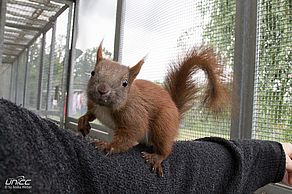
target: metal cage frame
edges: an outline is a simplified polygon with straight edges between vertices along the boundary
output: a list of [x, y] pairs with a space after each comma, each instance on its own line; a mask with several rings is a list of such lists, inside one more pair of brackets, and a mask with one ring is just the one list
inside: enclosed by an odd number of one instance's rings
[[[56, 10], [56, 13], [50, 17], [48, 22], [39, 21], [32, 16], [42, 13], [41, 9], [46, 9], [46, 6], [39, 4], [41, 0], [34, 0], [36, 4], [29, 5], [37, 10], [27, 21], [35, 21], [40, 26], [31, 25], [27, 22], [23, 24], [16, 24], [6, 20], [7, 6], [8, 3], [19, 3], [25, 6], [29, 6], [19, 0], [2, 0], [0, 4], [0, 67], [4, 64], [16, 64], [16, 72], [11, 67], [11, 73], [16, 73], [14, 82], [11, 75], [10, 83], [17, 84], [18, 69], [17, 65], [19, 62], [18, 58], [21, 54], [26, 56], [26, 62], [22, 104], [25, 105], [27, 89], [28, 59], [29, 51], [30, 47], [37, 38], [42, 36], [41, 45], [41, 58], [38, 88], [37, 108], [33, 111], [43, 116], [56, 113], [48, 109], [50, 96], [48, 92], [45, 110], [41, 110], [41, 94], [43, 71], [43, 58], [45, 39], [45, 35], [51, 28], [52, 32], [50, 58], [49, 70], [47, 88], [51, 88], [52, 65], [53, 58], [52, 51], [54, 51], [56, 27], [56, 20], [58, 16], [69, 8], [68, 21], [73, 21], [72, 25], [68, 24], [67, 28], [66, 51], [62, 76], [62, 105], [58, 114], [60, 127], [77, 130], [77, 119], [68, 116], [68, 111], [63, 107], [69, 107], [70, 99], [70, 91], [73, 91], [73, 64], [76, 57], [76, 49], [75, 51], [77, 33], [76, 26], [78, 18], [78, 14], [79, 0], [51, 0], [54, 2], [64, 4]], [[257, 24], [258, 20], [257, 11], [257, 1], [251, 0], [236, 0], [235, 35], [234, 60], [234, 80], [233, 91], [230, 136], [231, 139], [251, 139], [253, 127], [253, 111], [254, 101], [253, 97], [254, 89], [255, 84], [254, 79], [255, 74], [257, 42]], [[124, 17], [123, 12], [125, 0], [117, 0], [116, 23], [114, 46], [114, 60], [121, 61], [121, 55], [120, 51], [122, 27]], [[6, 27], [20, 29], [20, 31], [34, 31], [33, 37], [24, 44], [24, 39], [14, 43], [9, 41], [4, 32]], [[111, 131], [102, 125], [92, 124], [93, 130], [90, 134], [94, 137], [109, 140], [111, 139]], [[291, 193], [291, 188], [285, 187], [278, 184], [271, 184], [258, 190], [256, 193]], [[10, 85], [10, 95], [12, 98], [12, 92], [17, 93], [17, 87], [12, 91], [12, 85]], [[13, 101], [17, 101], [17, 94], [14, 98]], [[12, 46], [15, 50], [11, 51]]]

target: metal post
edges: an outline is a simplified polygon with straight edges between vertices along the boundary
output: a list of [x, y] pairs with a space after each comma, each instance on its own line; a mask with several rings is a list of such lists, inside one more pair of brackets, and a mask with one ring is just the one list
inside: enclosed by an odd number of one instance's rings
[[49, 70], [48, 76], [47, 89], [47, 94], [46, 111], [47, 111], [51, 109], [51, 89], [52, 85], [51, 82], [53, 78], [54, 64], [54, 54], [55, 50], [56, 36], [56, 22], [54, 22], [52, 29], [51, 45], [50, 47]]
[[0, 3], [0, 66], [2, 66], [2, 56], [4, 48], [4, 30], [6, 18], [6, 5], [7, 1], [5, 0], [1, 0]]
[[123, 16], [123, 12], [124, 0], [120, 0], [118, 1], [117, 2], [116, 20], [115, 33], [114, 50], [114, 55], [113, 60], [121, 62], [121, 59], [122, 57], [119, 51], [120, 51], [121, 31], [123, 30], [122, 27], [123, 26], [122, 23], [124, 18]]
[[45, 40], [46, 35], [47, 34], [43, 33], [41, 45], [40, 62], [39, 74], [38, 85], [38, 93], [37, 98], [38, 96], [37, 103], [37, 110], [41, 110], [42, 91], [42, 84], [43, 70], [44, 62], [45, 48], [45, 44], [46, 40]]
[[14, 64], [12, 62], [11, 66], [10, 77], [10, 87], [9, 98], [12, 102], [12, 97], [13, 87], [12, 89], [13, 85], [13, 75], [14, 77], [13, 68]]
[[60, 127], [63, 128], [64, 128], [64, 121], [67, 108], [66, 106], [67, 92], [67, 88], [69, 65], [69, 46], [71, 30], [72, 12], [72, 3], [69, 7], [68, 19], [67, 28], [66, 40], [65, 49], [65, 53], [63, 70], [62, 77], [62, 90], [61, 88], [62, 93], [60, 103]]
[[232, 139], [245, 138], [251, 138], [252, 128], [253, 106], [254, 82], [254, 77], [256, 58], [256, 36], [257, 14], [257, 1], [253, 0], [238, 0], [236, 1], [235, 40], [235, 46], [234, 69], [233, 101], [232, 112], [231, 131], [230, 135]]
[[20, 56], [22, 55], [19, 55], [16, 60], [15, 62], [16, 68], [15, 66], [16, 70], [15, 79], [15, 84], [14, 82], [15, 86], [15, 89], [14, 87], [15, 93], [15, 102], [17, 105], [17, 99], [18, 91], [17, 84], [18, 86], [18, 81], [19, 67], [20, 61], [19, 63], [20, 59]]
[[25, 107], [26, 103], [26, 98], [27, 84], [27, 80], [29, 76], [28, 75], [29, 71], [29, 67], [28, 63], [29, 59], [29, 48], [27, 48], [26, 51], [25, 67], [25, 71], [24, 84], [23, 99], [23, 107]]
[[73, 72], [76, 61], [76, 51], [75, 46], [76, 48], [76, 43], [78, 28], [78, 22], [79, 4], [79, 0], [76, 0], [74, 8], [74, 12], [72, 30], [71, 44], [70, 55], [70, 59], [68, 68], [67, 91], [68, 94], [66, 100], [66, 104], [67, 110], [65, 116], [65, 127], [67, 127], [69, 123], [69, 118], [68, 120], [69, 114], [69, 108], [72, 101], [73, 85]]

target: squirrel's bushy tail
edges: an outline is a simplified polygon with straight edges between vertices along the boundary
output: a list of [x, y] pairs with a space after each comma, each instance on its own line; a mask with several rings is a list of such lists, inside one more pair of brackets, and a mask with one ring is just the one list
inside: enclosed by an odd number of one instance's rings
[[193, 79], [193, 75], [199, 71], [197, 70], [202, 70], [205, 72], [208, 82], [203, 98], [203, 103], [207, 108], [211, 108], [213, 111], [218, 112], [225, 106], [228, 99], [228, 92], [222, 82], [223, 73], [222, 66], [218, 62], [217, 57], [212, 48], [205, 47], [199, 48], [194, 48], [189, 51], [185, 56], [176, 63], [171, 66], [166, 76], [164, 83], [165, 89], [169, 92], [179, 111], [181, 116], [190, 109], [198, 95], [200, 89], [197, 82]]

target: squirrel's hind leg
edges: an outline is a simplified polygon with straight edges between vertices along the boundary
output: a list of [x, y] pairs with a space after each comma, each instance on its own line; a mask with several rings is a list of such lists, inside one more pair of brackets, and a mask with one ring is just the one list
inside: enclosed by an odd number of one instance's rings
[[150, 164], [151, 167], [153, 172], [155, 172], [159, 175], [158, 176], [162, 177], [164, 176], [163, 169], [161, 164], [162, 162], [162, 161], [166, 158], [161, 155], [154, 153], [152, 153], [142, 152], [142, 156], [148, 164]]
[[108, 155], [125, 152], [127, 151], [134, 146], [138, 144], [137, 138], [139, 140], [141, 135], [140, 135], [132, 133], [128, 133], [128, 131], [131, 129], [118, 128], [114, 130], [114, 132], [113, 139], [111, 143], [108, 143], [104, 141], [96, 141], [95, 144], [97, 149], [104, 151]]
[[179, 123], [179, 113], [175, 114], [176, 113], [172, 110], [168, 109], [164, 109], [161, 113], [161, 114], [157, 116], [153, 123], [150, 126], [150, 131], [151, 145], [152, 143], [154, 149], [154, 153], [152, 153], [142, 152], [143, 156], [148, 164], [150, 164], [152, 168], [152, 170], [162, 177], [163, 175], [163, 169], [161, 165], [162, 163], [168, 156], [171, 153], [173, 144], [178, 133]]

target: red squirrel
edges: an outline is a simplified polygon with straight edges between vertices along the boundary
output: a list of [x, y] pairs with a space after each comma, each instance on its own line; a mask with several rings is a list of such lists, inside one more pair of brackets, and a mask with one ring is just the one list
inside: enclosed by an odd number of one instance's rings
[[142, 155], [152, 168], [159, 176], [163, 176], [163, 169], [161, 165], [162, 161], [171, 153], [172, 147], [179, 130], [179, 125], [183, 116], [191, 107], [198, 94], [198, 84], [193, 80], [193, 76], [198, 70], [202, 70], [206, 73], [208, 80], [208, 85], [204, 97], [203, 103], [209, 108], [218, 111], [223, 107], [226, 101], [227, 92], [221, 80], [222, 74], [222, 67], [220, 66], [212, 49], [204, 47], [191, 49], [179, 62], [171, 65], [165, 78], [163, 87], [149, 81], [139, 79], [135, 79], [144, 63], [144, 59], [140, 60], [135, 66], [131, 67], [125, 66], [113, 61], [103, 58], [102, 53], [102, 42], [97, 51], [97, 56], [95, 68], [91, 73], [87, 88], [88, 110], [86, 114], [79, 118], [78, 123], [78, 129], [84, 136], [88, 134], [91, 127], [89, 122], [97, 119], [102, 123], [113, 130], [113, 137], [112, 142], [97, 141], [96, 146], [109, 154], [125, 152], [138, 143], [145, 143], [153, 146], [154, 153], [142, 152]]

